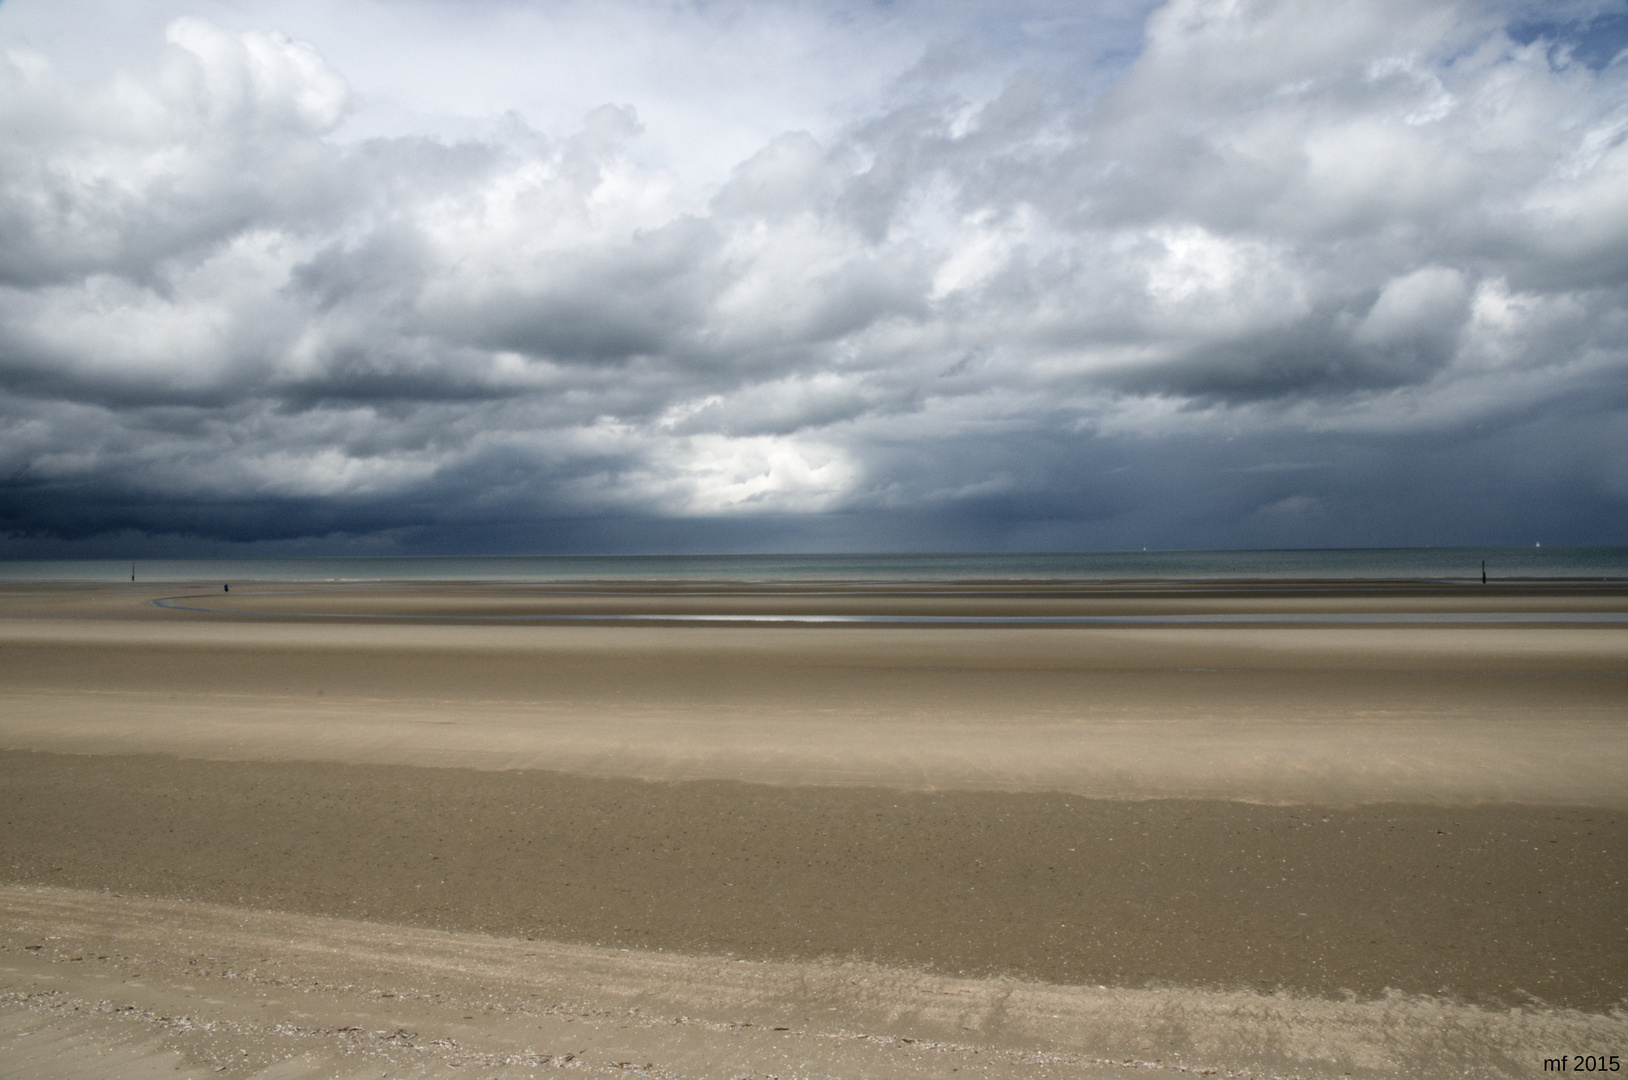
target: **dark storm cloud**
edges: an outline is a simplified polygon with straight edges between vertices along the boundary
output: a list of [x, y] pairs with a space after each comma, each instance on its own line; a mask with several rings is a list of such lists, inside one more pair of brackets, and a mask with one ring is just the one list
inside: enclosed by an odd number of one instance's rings
[[[276, 34], [176, 20], [161, 52], [96, 85], [68, 80], [40, 55], [13, 49], [0, 69], [0, 529], [16, 552], [51, 543], [314, 543], [409, 550], [733, 546], [1137, 546], [1522, 540], [1532, 518], [1555, 523], [1548, 542], [1620, 539], [1628, 492], [1613, 463], [1628, 457], [1628, 99], [1618, 6], [1179, 1], [1082, 20], [1073, 6], [948, 8], [965, 39], [931, 42], [840, 123], [771, 135], [698, 177], [658, 149], [676, 141], [631, 105], [602, 104], [555, 131], [509, 114], [464, 137], [343, 134], [369, 107], [313, 47]], [[833, 34], [914, 33], [914, 9], [856, 6], [832, 15]], [[773, 5], [704, 30], [756, 42], [753, 19], [791, 18]], [[744, 110], [785, 71], [715, 104]]]

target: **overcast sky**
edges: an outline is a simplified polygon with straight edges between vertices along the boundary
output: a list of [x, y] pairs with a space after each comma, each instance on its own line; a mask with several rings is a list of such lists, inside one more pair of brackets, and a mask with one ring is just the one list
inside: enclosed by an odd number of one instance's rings
[[1628, 3], [1285, 0], [784, 2], [757, 0], [0, 0], [0, 556], [930, 550], [1628, 543]]

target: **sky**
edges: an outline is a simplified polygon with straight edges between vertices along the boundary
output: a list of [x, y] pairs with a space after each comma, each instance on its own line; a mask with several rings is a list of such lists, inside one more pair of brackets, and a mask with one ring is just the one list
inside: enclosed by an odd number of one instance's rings
[[0, 0], [0, 557], [1051, 550], [1628, 543], [1628, 2], [1392, 0], [826, 0]]

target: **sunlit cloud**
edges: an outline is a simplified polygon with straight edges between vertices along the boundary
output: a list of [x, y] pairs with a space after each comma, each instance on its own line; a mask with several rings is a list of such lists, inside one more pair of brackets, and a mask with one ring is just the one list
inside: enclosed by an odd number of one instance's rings
[[536, 544], [540, 523], [572, 521], [570, 545], [636, 550], [651, 522], [726, 546], [1093, 546], [1500, 542], [1537, 514], [1575, 543], [1621, 539], [1628, 499], [1608, 460], [1628, 460], [1628, 75], [1606, 6], [1261, 2], [1008, 6], [450, 3], [161, 3], [7, 1], [0, 16], [0, 528], [12, 553], [94, 549], [98, 537], [174, 536], [207, 546], [261, 540], [443, 551]]

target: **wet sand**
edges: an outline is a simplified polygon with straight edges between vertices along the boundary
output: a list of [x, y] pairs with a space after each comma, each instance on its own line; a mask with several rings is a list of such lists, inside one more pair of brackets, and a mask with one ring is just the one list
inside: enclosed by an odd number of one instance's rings
[[[1111, 589], [985, 583], [931, 596], [900, 587], [575, 590], [570, 596], [501, 587], [235, 588], [233, 615], [154, 608], [154, 597], [186, 597], [223, 607], [226, 595], [176, 587], [14, 587], [0, 592], [0, 802], [6, 987], [15, 993], [76, 962], [25, 949], [73, 908], [85, 928], [133, 917], [121, 905], [180, 900], [245, 919], [316, 918], [325, 935], [359, 941], [376, 925], [454, 934], [461, 948], [610, 949], [684, 1001], [694, 972], [732, 960], [768, 966], [798, 986], [849, 963], [885, 980], [939, 980], [966, 998], [1064, 995], [1071, 1033], [1029, 1021], [917, 1032], [946, 1046], [921, 1075], [992, 1064], [975, 1051], [1061, 1055], [1051, 1075], [1093, 1074], [1126, 1055], [1171, 1065], [1314, 1075], [1425, 1075], [1482, 1045], [1478, 1075], [1535, 1075], [1565, 1029], [1627, 1046], [1628, 873], [1628, 626], [673, 626], [549, 624], [548, 613], [920, 613], [1628, 611], [1622, 588], [1341, 586]], [[904, 1021], [838, 994], [796, 1029], [898, 1040]], [[714, 1072], [702, 1052], [659, 1040], [671, 1075], [825, 1074], [745, 1058]], [[834, 1075], [908, 1075], [858, 1052], [820, 1066]], [[589, 1001], [609, 990], [562, 976], [551, 994]], [[755, 1023], [745, 1005], [708, 1023]], [[999, 1059], [1026, 1076], [1039, 1062]], [[11, 999], [41, 1015], [43, 998]]]

